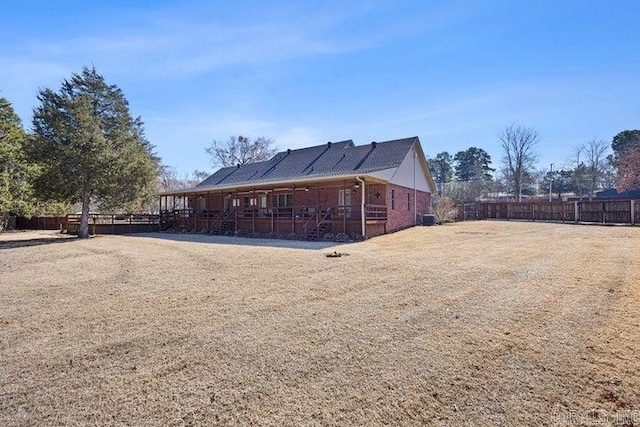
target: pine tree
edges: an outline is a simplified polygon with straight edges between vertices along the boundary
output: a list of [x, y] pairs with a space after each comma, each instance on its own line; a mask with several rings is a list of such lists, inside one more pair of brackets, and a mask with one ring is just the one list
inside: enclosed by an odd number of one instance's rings
[[33, 207], [30, 180], [33, 174], [33, 168], [27, 161], [24, 151], [24, 146], [27, 136], [22, 127], [21, 120], [15, 113], [10, 103], [4, 98], [0, 98], [0, 230], [4, 228], [9, 213], [24, 215], [32, 213]]
[[153, 146], [145, 139], [142, 120], [130, 116], [128, 103], [121, 89], [114, 85], [108, 85], [103, 78], [95, 69], [85, 67], [80, 74], [73, 74], [70, 80], [64, 80], [58, 93], [48, 89], [40, 90], [38, 98], [41, 104], [35, 109], [33, 122], [34, 134], [28, 145], [28, 153], [41, 169], [34, 186], [39, 196], [46, 200], [74, 203], [82, 203], [79, 237], [88, 237], [88, 220], [90, 203], [95, 202], [103, 209], [127, 208], [137, 201], [152, 197], [155, 177], [158, 173], [159, 159], [153, 154]]

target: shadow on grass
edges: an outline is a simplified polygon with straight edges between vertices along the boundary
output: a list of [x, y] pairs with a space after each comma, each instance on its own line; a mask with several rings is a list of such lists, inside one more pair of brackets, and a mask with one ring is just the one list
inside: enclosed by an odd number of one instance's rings
[[0, 240], [0, 250], [7, 249], [12, 249], [26, 247], [38, 246], [42, 245], [63, 243], [70, 242], [79, 240], [74, 236], [64, 237], [58, 236], [60, 237], [44, 237], [28, 239]]
[[286, 240], [280, 239], [258, 238], [197, 234], [179, 234], [169, 233], [150, 232], [146, 233], [141, 233], [129, 234], [129, 236], [138, 237], [146, 237], [183, 242], [205, 243], [262, 247], [271, 247], [313, 250], [322, 250], [348, 244], [348, 242], [300, 241], [302, 240]]

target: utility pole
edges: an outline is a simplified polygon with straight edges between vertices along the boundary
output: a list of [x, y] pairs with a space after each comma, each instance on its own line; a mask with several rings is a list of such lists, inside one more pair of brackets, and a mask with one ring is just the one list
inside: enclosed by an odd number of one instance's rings
[[553, 201], [552, 200], [552, 193], [553, 175], [553, 163], [551, 163], [550, 168], [550, 172], [549, 174], [550, 178], [549, 189], [549, 202]]

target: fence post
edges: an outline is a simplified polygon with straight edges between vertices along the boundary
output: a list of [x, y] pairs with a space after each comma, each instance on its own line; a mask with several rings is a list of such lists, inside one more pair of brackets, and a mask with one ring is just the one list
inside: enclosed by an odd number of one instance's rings
[[574, 202], [574, 224], [578, 224], [579, 220], [579, 212], [580, 214], [579, 207], [579, 202], [575, 201], [577, 202]]
[[535, 201], [532, 206], [532, 221], [536, 222], [535, 221], [535, 216], [537, 203], [536, 205]]
[[635, 225], [635, 200], [630, 200], [630, 217], [631, 225]]

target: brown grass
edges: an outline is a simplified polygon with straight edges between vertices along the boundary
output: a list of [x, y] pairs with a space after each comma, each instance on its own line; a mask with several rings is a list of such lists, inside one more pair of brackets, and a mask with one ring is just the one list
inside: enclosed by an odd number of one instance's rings
[[[43, 232], [0, 234], [0, 426], [87, 425], [561, 425], [616, 424], [616, 415], [640, 422], [640, 228], [496, 222], [477, 222], [411, 229], [359, 243], [329, 247], [310, 244], [244, 240], [203, 236], [167, 238], [146, 236], [102, 236], [83, 241]], [[350, 256], [325, 257], [334, 250]]]

